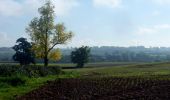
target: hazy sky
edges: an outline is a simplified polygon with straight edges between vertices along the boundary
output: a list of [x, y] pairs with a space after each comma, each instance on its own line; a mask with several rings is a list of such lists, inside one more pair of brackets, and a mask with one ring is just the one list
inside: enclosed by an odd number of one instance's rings
[[[170, 0], [52, 0], [54, 1], [56, 17], [55, 23], [64, 22], [68, 29], [74, 31], [75, 35], [72, 41], [66, 46], [79, 46], [83, 45], [96, 46], [107, 46], [105, 45], [114, 46], [132, 46], [143, 45], [148, 47], [151, 46], [163, 46], [170, 47]], [[43, 0], [0, 0], [0, 47], [5, 46], [13, 46], [17, 38], [21, 37], [25, 37], [29, 38], [25, 32], [25, 28], [27, 27], [29, 23], [34, 17], [38, 16], [37, 8], [38, 8], [44, 3]]]

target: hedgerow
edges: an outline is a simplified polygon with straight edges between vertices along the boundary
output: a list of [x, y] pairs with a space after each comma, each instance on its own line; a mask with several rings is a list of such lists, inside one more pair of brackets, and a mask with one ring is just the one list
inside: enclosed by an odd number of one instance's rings
[[54, 66], [46, 67], [38, 65], [30, 65], [24, 66], [14, 65], [2, 64], [4, 65], [0, 65], [0, 76], [2, 77], [6, 77], [16, 75], [18, 74], [23, 75], [30, 77], [43, 77], [49, 75], [56, 75], [61, 73], [62, 72], [60, 67], [58, 66]]

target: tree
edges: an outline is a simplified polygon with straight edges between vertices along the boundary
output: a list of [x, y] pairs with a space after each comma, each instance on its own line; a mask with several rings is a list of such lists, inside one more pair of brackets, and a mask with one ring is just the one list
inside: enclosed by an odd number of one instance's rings
[[37, 17], [34, 18], [29, 25], [29, 27], [25, 29], [29, 34], [33, 43], [34, 43], [33, 48], [33, 49], [35, 52], [37, 57], [45, 59], [44, 60], [44, 66], [48, 66], [49, 55], [50, 53], [56, 45], [64, 44], [68, 43], [66, 42], [71, 39], [73, 35], [74, 34], [70, 31], [67, 31], [66, 28], [63, 23], [60, 23], [55, 25], [54, 22], [54, 7], [51, 2], [52, 1], [48, 0], [47, 1], [45, 4], [45, 5], [38, 9], [39, 14], [40, 12], [40, 16], [39, 18]]
[[49, 57], [51, 60], [58, 61], [61, 59], [62, 55], [61, 51], [58, 49], [54, 50], [56, 51], [51, 51], [51, 54], [50, 52]]
[[13, 48], [16, 52], [13, 57], [14, 61], [18, 61], [20, 64], [21, 65], [27, 65], [31, 63], [35, 64], [35, 56], [31, 49], [32, 47], [31, 43], [28, 42], [26, 38], [20, 38], [15, 42], [18, 43], [18, 44], [13, 47]]
[[71, 52], [71, 59], [73, 63], [77, 63], [77, 67], [80, 68], [82, 68], [86, 62], [87, 63], [89, 61], [90, 49], [88, 46], [83, 46], [79, 48], [76, 48], [76, 50]]

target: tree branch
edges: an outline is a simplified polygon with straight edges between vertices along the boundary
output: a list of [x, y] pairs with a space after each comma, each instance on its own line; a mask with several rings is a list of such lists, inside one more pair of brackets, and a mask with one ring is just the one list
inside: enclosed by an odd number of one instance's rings
[[56, 43], [50, 48], [49, 47], [48, 53], [58, 44], [62, 44], [58, 42]]

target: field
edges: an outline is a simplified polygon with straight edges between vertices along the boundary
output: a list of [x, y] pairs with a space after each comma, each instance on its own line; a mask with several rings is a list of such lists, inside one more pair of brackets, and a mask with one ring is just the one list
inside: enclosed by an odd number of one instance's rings
[[169, 93], [170, 95], [170, 80], [160, 80], [154, 79], [134, 78], [116, 78], [109, 77], [105, 78], [95, 78], [75, 79], [66, 79], [58, 80], [53, 82], [49, 82], [48, 84], [38, 89], [31, 92], [20, 98], [18, 99], [21, 100], [27, 100], [34, 99], [41, 100], [42, 98], [46, 99], [61, 100], [121, 100], [149, 100], [169, 100], [170, 98]]
[[[170, 95], [170, 62], [166, 62], [162, 63], [151, 63], [147, 64], [141, 63], [106, 63], [88, 64], [85, 68], [79, 69], [75, 69], [72, 64], [59, 64], [58, 66], [64, 67], [64, 73], [59, 75], [50, 75], [45, 77], [35, 78], [28, 78], [25, 85], [14, 87], [0, 87], [0, 99], [7, 99], [16, 98], [20, 100], [24, 99], [37, 99], [42, 100], [40, 99], [45, 98], [67, 100], [95, 100], [102, 99], [100, 100], [124, 99], [122, 100], [131, 99], [135, 99], [140, 98], [141, 100], [146, 99], [162, 100], [166, 100], [170, 99], [169, 95]], [[71, 67], [68, 70], [67, 66]], [[55, 65], [50, 65], [53, 66]]]
[[65, 71], [81, 74], [79, 75], [84, 76], [92, 76], [90, 75], [97, 76], [95, 75], [100, 76], [108, 76], [119, 77], [123, 77], [136, 76], [149, 77], [163, 75], [169, 75], [170, 73], [170, 63], [168, 62], [164, 62], [166, 63], [145, 63], [147, 64], [141, 63], [135, 63], [125, 64], [125, 63], [121, 65], [121, 64], [109, 66], [99, 67], [95, 66], [97, 67], [89, 67], [91, 68], [87, 67], [82, 69], [65, 69]]

